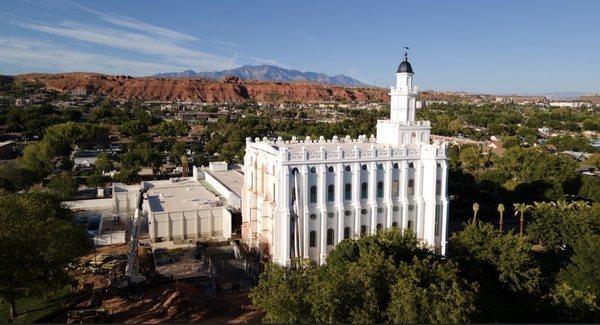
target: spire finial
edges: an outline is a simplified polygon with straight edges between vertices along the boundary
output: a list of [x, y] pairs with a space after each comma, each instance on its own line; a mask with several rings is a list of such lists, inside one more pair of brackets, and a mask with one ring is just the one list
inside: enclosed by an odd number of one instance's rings
[[409, 49], [409, 47], [405, 46], [403, 46], [404, 51], [405, 49], [404, 56], [404, 61], [408, 61], [407, 56], [407, 52]]

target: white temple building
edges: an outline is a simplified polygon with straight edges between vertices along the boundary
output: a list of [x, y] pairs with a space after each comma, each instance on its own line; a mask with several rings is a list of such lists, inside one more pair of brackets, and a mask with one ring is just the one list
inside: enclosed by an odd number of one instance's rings
[[394, 227], [409, 229], [439, 253], [445, 254], [448, 219], [447, 170], [446, 143], [430, 143], [430, 121], [415, 121], [417, 89], [413, 84], [413, 69], [405, 56], [396, 73], [396, 87], [391, 87], [390, 120], [379, 120], [377, 124], [377, 136], [359, 136], [357, 140], [347, 137], [328, 139], [293, 139], [289, 141], [247, 138], [244, 162], [244, 186], [242, 192], [242, 238], [249, 247], [258, 249], [276, 263], [287, 266], [294, 257], [306, 257], [323, 264], [330, 250], [341, 240], [374, 233], [380, 229]]

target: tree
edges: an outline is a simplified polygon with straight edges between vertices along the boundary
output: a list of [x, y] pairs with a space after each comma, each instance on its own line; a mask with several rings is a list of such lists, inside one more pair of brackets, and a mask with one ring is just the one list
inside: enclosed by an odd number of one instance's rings
[[549, 315], [548, 319], [557, 322], [575, 322], [579, 323], [588, 322], [596, 322], [600, 321], [600, 307], [596, 304], [597, 297], [593, 294], [575, 289], [565, 282], [561, 282], [555, 286], [549, 296], [550, 305], [546, 311]]
[[19, 160], [21, 165], [25, 168], [30, 171], [35, 175], [37, 179], [41, 179], [47, 175], [52, 171], [54, 166], [52, 158], [44, 142], [31, 142], [26, 146], [24, 150], [23, 155]]
[[188, 135], [189, 131], [190, 131], [190, 127], [187, 122], [182, 121], [174, 120], [172, 121], [164, 121], [159, 124], [156, 128], [156, 132], [160, 135], [166, 137], [171, 137], [184, 136]]
[[581, 185], [579, 189], [579, 195], [588, 199], [596, 202], [600, 202], [600, 178], [596, 176], [585, 175], [581, 175], [580, 179], [581, 181]]
[[453, 235], [448, 244], [448, 257], [455, 261], [460, 269], [461, 276], [472, 282], [477, 282], [480, 286], [476, 301], [478, 313], [474, 321], [487, 322], [532, 321], [539, 316], [531, 312], [537, 308], [542, 277], [529, 243], [510, 232], [502, 234], [490, 224], [481, 222], [476, 225], [469, 224], [465, 226], [464, 230]]
[[590, 234], [579, 239], [574, 245], [574, 253], [569, 264], [559, 272], [559, 278], [565, 282], [571, 287], [577, 290], [594, 295], [596, 297], [600, 297], [600, 234]]
[[466, 170], [472, 172], [476, 171], [478, 169], [483, 166], [483, 160], [481, 150], [477, 147], [473, 146], [469, 146], [464, 148], [460, 151], [459, 158], [461, 162], [462, 167]]
[[351, 239], [343, 240], [330, 252], [325, 265], [317, 266], [309, 262], [294, 263], [290, 269], [269, 264], [251, 295], [254, 304], [266, 312], [265, 322], [358, 323], [419, 322], [455, 323], [468, 321], [474, 310], [477, 284], [469, 283], [459, 275], [459, 270], [455, 264], [441, 259], [424, 246], [411, 232], [397, 229], [389, 229], [370, 236], [365, 236], [355, 240]]
[[176, 165], [180, 165], [181, 163], [181, 158], [182, 156], [187, 157], [186, 155], [187, 151], [187, 146], [185, 143], [181, 142], [175, 142], [169, 151], [169, 161], [172, 163]]
[[127, 184], [134, 184], [138, 182], [139, 180], [139, 173], [140, 169], [137, 167], [127, 167], [129, 168], [124, 168], [114, 175], [113, 178], [115, 181], [120, 182]]
[[480, 206], [479, 205], [476, 201], [472, 206], [473, 214], [472, 224], [475, 225], [477, 224], [477, 214], [479, 210]]
[[502, 138], [502, 143], [503, 147], [507, 149], [509, 148], [516, 147], [520, 146], [520, 141], [518, 137], [516, 136], [506, 136]]
[[585, 204], [569, 204], [563, 200], [556, 202], [536, 202], [532, 210], [532, 221], [529, 225], [528, 230], [528, 236], [539, 243], [553, 248], [559, 245], [563, 245], [573, 246], [583, 237], [589, 234], [596, 233], [600, 227], [600, 204], [595, 204], [589, 207]]
[[76, 179], [67, 173], [62, 173], [52, 177], [46, 188], [48, 191], [63, 201], [71, 199], [77, 192], [78, 188], [78, 183]]
[[250, 297], [254, 306], [266, 311], [266, 315], [264, 321], [268, 323], [297, 323], [305, 321], [310, 321], [310, 305], [306, 298], [307, 291], [310, 285], [313, 269], [312, 267], [304, 267], [300, 266], [289, 269], [283, 267], [275, 264], [270, 263], [265, 266], [265, 269], [260, 276], [258, 284], [251, 292]]
[[519, 223], [520, 221], [519, 233], [521, 237], [523, 236], [524, 232], [524, 215], [525, 213], [531, 206], [524, 203], [514, 203], [513, 206], [515, 209], [520, 214]]
[[125, 121], [119, 128], [119, 132], [124, 136], [136, 136], [142, 134], [144, 134], [148, 132], [148, 125], [146, 122], [138, 120], [133, 120], [129, 121]]
[[414, 323], [449, 324], [468, 323], [476, 309], [475, 304], [476, 293], [478, 285], [469, 283], [460, 277], [458, 267], [452, 263], [436, 261], [429, 257], [421, 260], [414, 258], [412, 264], [401, 264], [399, 271], [398, 279], [391, 289], [391, 300], [387, 310], [391, 323]]
[[503, 216], [505, 209], [504, 205], [501, 202], [499, 205], [498, 203], [497, 211], [498, 211], [500, 216], [499, 221], [499, 229], [502, 234], [503, 231], [503, 225], [504, 223]]
[[57, 199], [42, 193], [33, 193], [15, 194], [0, 190], [0, 259], [4, 265], [0, 268], [0, 297], [10, 305], [10, 316], [12, 320], [17, 314], [16, 299], [23, 295], [38, 295], [50, 292], [67, 283], [68, 277], [65, 270], [68, 264], [87, 251], [90, 246], [84, 229], [75, 224], [69, 210], [61, 206]]
[[104, 183], [102, 176], [99, 172], [95, 172], [88, 176], [88, 177], [86, 181], [86, 184], [88, 187], [95, 188], [101, 187]]
[[111, 171], [114, 168], [113, 163], [110, 157], [109, 157], [107, 153], [103, 152], [97, 156], [96, 164], [95, 162], [95, 168], [98, 173], [107, 172]]

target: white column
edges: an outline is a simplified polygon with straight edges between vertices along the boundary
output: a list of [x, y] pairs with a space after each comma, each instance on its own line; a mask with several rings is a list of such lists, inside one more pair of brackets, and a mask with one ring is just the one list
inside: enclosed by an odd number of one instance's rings
[[401, 214], [401, 222], [400, 224], [402, 229], [406, 229], [408, 226], [408, 181], [408, 164], [406, 160], [402, 160], [399, 164], [399, 179], [400, 187], [399, 198]]
[[327, 211], [327, 195], [326, 168], [327, 168], [324, 164], [317, 167], [318, 174], [318, 187], [318, 202], [320, 213], [320, 229], [319, 233], [320, 237], [320, 243], [319, 247], [320, 253], [320, 264], [324, 264], [326, 256], [326, 251]]
[[377, 201], [376, 197], [377, 183], [377, 165], [375, 162], [371, 162], [368, 169], [369, 175], [369, 201], [371, 217], [370, 227], [371, 231], [371, 235], [376, 233], [377, 217]]
[[196, 233], [196, 238], [200, 238], [201, 234], [200, 225], [200, 221], [199, 210], [196, 210], [195, 219], [195, 224], [194, 222]]
[[421, 160], [417, 160], [415, 163], [415, 200], [417, 212], [416, 217], [416, 231], [418, 237], [422, 238], [423, 234], [424, 222], [424, 212], [423, 189], [423, 184], [424, 180], [423, 176], [423, 164]]
[[360, 163], [354, 163], [352, 167], [352, 201], [354, 205], [354, 237], [358, 237], [360, 234], [361, 220], [362, 216], [360, 212], [361, 210], [361, 200], [360, 196], [361, 194], [361, 167]]
[[166, 216], [167, 237], [169, 241], [173, 240], [171, 226], [172, 219], [171, 221], [170, 213], [167, 213]]
[[436, 198], [436, 188], [437, 170], [436, 161], [433, 159], [422, 159], [423, 177], [423, 181], [422, 188], [424, 204], [423, 211], [423, 239], [431, 245], [436, 245], [435, 230]]
[[310, 185], [308, 182], [308, 169], [306, 165], [302, 169], [301, 174], [302, 172], [302, 190], [303, 196], [302, 194], [303, 220], [303, 227], [302, 231], [303, 241], [302, 239], [303, 247], [303, 255], [306, 259], [309, 257], [309, 221], [310, 213], [308, 205], [309, 197], [309, 189]]
[[182, 239], [186, 239], [186, 227], [185, 212], [182, 212], [181, 229], [182, 235]]
[[447, 193], [448, 177], [447, 162], [444, 160], [440, 161], [441, 166], [441, 170], [440, 174], [442, 182], [441, 186], [440, 199], [442, 207], [441, 208], [442, 214], [441, 219], [441, 227], [440, 232], [441, 238], [440, 242], [441, 248], [441, 254], [445, 256], [446, 250], [447, 233], [448, 231], [447, 227], [448, 223], [449, 207], [449, 202]]
[[[280, 254], [283, 265], [291, 265], [290, 248], [290, 226], [291, 214], [290, 209], [291, 199], [290, 172], [290, 167], [285, 166], [282, 174], [284, 179], [283, 184], [283, 190], [279, 192], [282, 194], [282, 204], [278, 209], [280, 213], [275, 213], [274, 217], [280, 219], [273, 223], [279, 225], [279, 229], [274, 229], [274, 231], [278, 231], [280, 235], [278, 237], [282, 239], [279, 249]], [[272, 243], [274, 258], [276, 253], [275, 250], [276, 249], [275, 244], [277, 240]]]
[[336, 243], [339, 243], [343, 238], [343, 233], [345, 217], [344, 212], [344, 192], [345, 188], [344, 177], [344, 167], [342, 163], [338, 163], [335, 171], [336, 179], [336, 194], [337, 216], [337, 234], [335, 234], [337, 239]]
[[392, 224], [393, 211], [392, 190], [393, 163], [390, 161], [384, 163], [385, 176], [384, 181], [384, 201], [386, 208], [386, 228], [391, 228]]
[[153, 213], [149, 213], [148, 217], [149, 223], [152, 226], [149, 226], [149, 235], [152, 242], [155, 242], [157, 237], [157, 234], [156, 221]]

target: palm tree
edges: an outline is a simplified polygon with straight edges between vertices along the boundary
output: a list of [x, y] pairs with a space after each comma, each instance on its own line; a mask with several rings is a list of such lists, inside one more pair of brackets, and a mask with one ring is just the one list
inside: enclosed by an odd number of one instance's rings
[[500, 215], [499, 224], [499, 229], [502, 234], [503, 231], [503, 225], [504, 221], [503, 218], [503, 214], [505, 210], [505, 206], [501, 203], [499, 205], [498, 203], [497, 211], [498, 211]]
[[516, 211], [514, 211], [520, 213], [520, 232], [519, 232], [521, 237], [523, 236], [524, 228], [524, 215], [525, 213], [531, 206], [524, 203], [514, 203], [513, 205]]
[[473, 216], [472, 224], [475, 225], [476, 225], [477, 221], [477, 214], [479, 210], [479, 204], [476, 202], [474, 202], [472, 207], [474, 215]]

